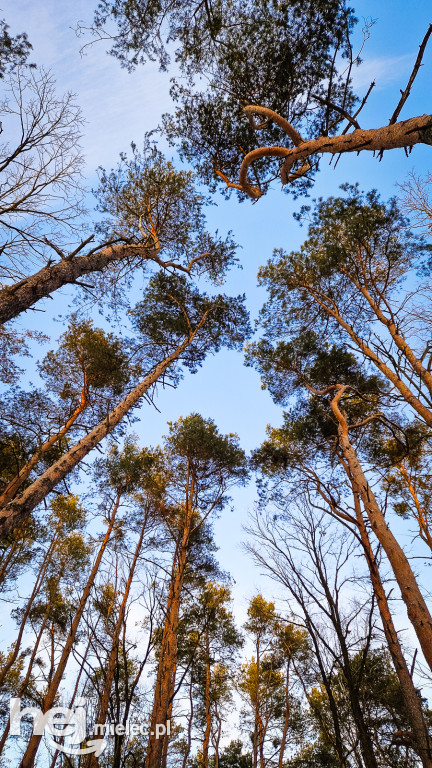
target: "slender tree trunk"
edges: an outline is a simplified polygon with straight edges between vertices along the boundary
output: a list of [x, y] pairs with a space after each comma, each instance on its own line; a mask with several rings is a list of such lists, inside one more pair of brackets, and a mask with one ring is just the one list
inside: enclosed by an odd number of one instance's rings
[[206, 724], [204, 734], [202, 753], [202, 762], [203, 768], [208, 768], [210, 735], [211, 731], [211, 700], [210, 696], [211, 682], [210, 655], [208, 628], [207, 628], [205, 639], [206, 663], [205, 699], [205, 720]]
[[13, 650], [4, 666], [0, 672], [0, 687], [1, 687], [8, 673], [18, 657], [25, 628], [33, 603], [40, 591], [47, 570], [52, 558], [57, 542], [57, 536], [55, 536], [49, 546], [40, 566], [36, 579], [34, 587], [26, 605], [20, 624], [18, 635], [15, 641]]
[[366, 768], [379, 768], [373, 747], [372, 740], [365, 722], [359, 699], [358, 690], [358, 685], [353, 678], [350, 655], [346, 642], [346, 639], [341, 620], [338, 605], [329, 587], [326, 574], [322, 566], [322, 561], [320, 556], [317, 552], [314, 564], [316, 568], [321, 586], [326, 598], [329, 609], [329, 613], [339, 644], [343, 662], [342, 667], [347, 686], [350, 704], [351, 709], [357, 732], [362, 758]]
[[432, 427], [432, 411], [414, 393], [405, 382], [391, 367], [385, 363], [371, 347], [358, 335], [354, 329], [342, 316], [337, 308], [333, 309], [326, 303], [332, 301], [329, 297], [323, 294], [316, 294], [310, 291], [310, 286], [306, 284], [301, 284], [301, 287], [308, 291], [313, 299], [326, 311], [329, 316], [334, 318], [336, 321], [346, 332], [365, 357], [373, 363], [378, 369], [395, 387], [400, 393], [405, 400], [418, 414], [428, 426]]
[[[14, 537], [10, 547], [5, 549], [2, 556], [0, 566], [0, 585], [2, 585], [6, 580], [8, 576], [10, 568], [13, 567], [14, 559], [25, 547], [25, 522], [18, 530], [14, 531]], [[21, 533], [23, 537], [21, 540]]]
[[290, 591], [299, 602], [304, 612], [305, 618], [305, 627], [314, 646], [315, 654], [322, 680], [328, 699], [331, 716], [334, 732], [334, 739], [331, 735], [325, 718], [323, 718], [319, 708], [314, 704], [314, 699], [310, 697], [307, 687], [302, 676], [296, 666], [294, 659], [292, 661], [294, 669], [301, 683], [306, 698], [312, 711], [315, 711], [315, 715], [328, 739], [334, 749], [340, 768], [349, 768], [342, 738], [339, 714], [338, 708], [333, 693], [330, 681], [325, 668], [313, 624], [307, 611], [307, 607], [300, 594], [293, 590]]
[[187, 768], [187, 765], [191, 749], [192, 743], [192, 727], [194, 714], [193, 691], [193, 678], [191, 673], [189, 688], [189, 710], [187, 732], [187, 746], [184, 753], [182, 763], [182, 768]]
[[404, 702], [413, 732], [414, 740], [424, 768], [432, 768], [432, 758], [430, 742], [422, 713], [420, 699], [416, 691], [404, 656], [401, 648], [379, 571], [378, 564], [374, 555], [366, 527], [362, 516], [358, 494], [354, 493], [355, 512], [359, 531], [369, 570], [372, 585], [376, 598], [387, 643], [396, 673], [399, 681]]
[[163, 631], [154, 697], [153, 709], [150, 724], [150, 734], [147, 751], [146, 768], [161, 768], [165, 740], [167, 736], [155, 738], [157, 724], [165, 725], [167, 720], [174, 693], [175, 683], [175, 675], [177, 656], [177, 631], [179, 619], [180, 603], [187, 553], [187, 546], [181, 546], [176, 560], [167, 603], [167, 612]]
[[[129, 572], [125, 588], [113, 634], [111, 648], [106, 668], [106, 672], [101, 699], [100, 698], [99, 713], [97, 719], [97, 723], [101, 725], [105, 724], [107, 718], [112, 685], [118, 656], [119, 642], [121, 630], [124, 623], [127, 605], [135, 571], [137, 562], [141, 551], [144, 535], [148, 520], [147, 514], [142, 527]], [[89, 764], [90, 768], [97, 768], [99, 760], [94, 753], [91, 756]]]
[[[49, 606], [46, 611], [39, 630], [27, 668], [26, 674], [18, 690], [18, 697], [20, 698], [25, 694], [35, 660], [46, 624], [49, 612]], [[0, 741], [0, 755], [2, 754], [4, 746], [10, 730], [10, 720], [8, 719]]]
[[374, 494], [364, 474], [354, 449], [349, 440], [348, 425], [345, 417], [339, 408], [339, 402], [345, 388], [341, 387], [331, 402], [331, 408], [338, 421], [339, 440], [342, 452], [348, 464], [354, 489], [359, 494], [370, 521], [372, 528], [390, 563], [407, 609], [408, 616], [414, 628], [428, 665], [432, 670], [432, 618], [422, 595], [407, 557], [388, 526]]
[[393, 316], [388, 318], [378, 302], [374, 299], [365, 286], [358, 282], [355, 282], [356, 287], [365, 298], [377, 318], [387, 329], [396, 346], [400, 352], [408, 362], [413, 372], [418, 376], [432, 396], [432, 374], [423, 364], [421, 359], [417, 357], [413, 350], [399, 330]]
[[177, 660], [177, 635], [179, 619], [180, 604], [188, 553], [192, 522], [194, 485], [194, 480], [190, 478], [188, 468], [186, 486], [185, 515], [181, 540], [178, 542], [173, 560], [172, 573], [167, 603], [167, 609], [162, 636], [158, 668], [154, 694], [152, 714], [150, 724], [150, 735], [148, 743], [145, 768], [162, 768], [162, 764], [165, 744], [168, 740], [166, 735], [159, 739], [155, 738], [157, 724], [165, 725], [168, 719], [174, 696], [175, 686], [175, 676]]
[[[84, 667], [84, 663], [86, 659], [91, 645], [92, 637], [90, 634], [90, 639], [87, 645], [84, 653], [82, 659], [78, 675], [75, 682], [74, 690], [68, 704], [69, 709], [72, 709], [78, 690], [79, 685], [81, 677]], [[50, 765], [50, 768], [55, 768], [58, 757], [61, 753], [59, 750], [56, 750], [53, 755]], [[59, 743], [64, 744], [64, 738], [63, 736]]]
[[215, 757], [215, 768], [219, 768], [220, 752], [220, 744], [222, 732], [222, 720], [220, 715], [218, 711], [217, 705], [216, 703], [215, 710], [215, 716], [217, 723], [216, 736], [214, 741]]
[[172, 353], [156, 366], [154, 370], [127, 395], [100, 424], [95, 427], [26, 489], [21, 496], [11, 502], [0, 513], [0, 533], [5, 536], [24, 520], [30, 513], [47, 495], [59, 483], [77, 466], [82, 459], [112, 431], [150, 388], [179, 357], [182, 353], [191, 343], [205, 322], [208, 312], [206, 312], [196, 327]]
[[252, 768], [258, 768], [259, 737], [260, 711], [260, 698], [259, 694], [260, 684], [260, 647], [259, 636], [256, 643], [256, 675], [257, 681], [256, 686], [256, 696], [254, 718], [254, 729], [252, 743]]
[[[135, 690], [139, 682], [141, 675], [150, 653], [151, 648], [152, 624], [150, 624], [149, 633], [149, 642], [144, 657], [141, 661], [137, 672], [131, 686], [125, 693], [125, 705], [122, 724], [126, 726], [129, 716]], [[116, 734], [114, 748], [114, 752], [112, 760], [112, 768], [121, 768], [122, 760], [122, 746], [126, 736], [122, 734]]]
[[[44, 712], [52, 708], [67, 665], [72, 648], [75, 641], [77, 631], [89, 596], [92, 588], [113, 529], [116, 516], [120, 502], [121, 494], [118, 494], [113, 508], [107, 529], [90, 574], [78, 605], [77, 611], [72, 622], [61, 656], [45, 697], [43, 709]], [[32, 734], [30, 740], [22, 760], [20, 768], [33, 768], [34, 762], [40, 742], [43, 737], [42, 735]]]
[[415, 518], [418, 524], [420, 537], [427, 545], [432, 552], [432, 535], [429, 526], [428, 520], [420, 501], [413, 483], [406, 468], [402, 461], [396, 467], [402, 476], [412, 498], [416, 509], [416, 514]]
[[86, 274], [101, 271], [110, 264], [130, 258], [141, 256], [143, 260], [150, 259], [157, 255], [157, 251], [140, 246], [118, 245], [106, 246], [96, 253], [85, 255], [65, 258], [56, 264], [44, 267], [38, 272], [11, 286], [7, 286], [0, 290], [0, 325], [12, 319], [31, 307], [41, 299], [46, 297], [62, 286], [75, 283], [78, 278]]
[[0, 508], [6, 506], [15, 496], [17, 492], [29, 476], [32, 470], [38, 463], [44, 454], [48, 452], [52, 447], [64, 437], [76, 421], [80, 414], [86, 409], [88, 402], [87, 398], [86, 387], [84, 387], [82, 393], [80, 403], [66, 423], [60, 431], [52, 436], [42, 445], [39, 448], [30, 459], [20, 470], [16, 476], [10, 481], [4, 490], [0, 495]]
[[290, 670], [290, 661], [288, 658], [287, 664], [285, 680], [285, 709], [284, 722], [281, 741], [279, 755], [278, 764], [278, 768], [283, 768], [284, 758], [284, 754], [286, 746], [287, 736], [289, 724], [290, 712], [289, 692]]

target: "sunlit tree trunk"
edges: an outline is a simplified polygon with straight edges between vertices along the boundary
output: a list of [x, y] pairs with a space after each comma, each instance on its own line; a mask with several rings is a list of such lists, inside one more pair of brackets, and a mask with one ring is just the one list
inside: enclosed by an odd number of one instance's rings
[[388, 558], [405, 604], [407, 609], [408, 616], [414, 628], [427, 663], [432, 670], [432, 619], [409, 562], [402, 548], [389, 528], [374, 494], [364, 474], [354, 449], [349, 440], [347, 420], [338, 406], [345, 389], [341, 386], [331, 402], [331, 408], [337, 419], [340, 447], [349, 467], [355, 492], [359, 494], [374, 532]]
[[154, 370], [123, 399], [100, 424], [95, 427], [47, 470], [24, 491], [22, 495], [11, 502], [0, 512], [0, 532], [5, 536], [24, 520], [29, 514], [79, 463], [97, 445], [112, 431], [150, 388], [179, 357], [186, 348], [190, 345], [204, 323], [208, 313], [205, 313], [196, 327], [172, 353], [156, 366]]
[[7, 286], [0, 290], [0, 323], [5, 323], [31, 307], [41, 299], [51, 295], [54, 291], [68, 284], [74, 284], [78, 278], [86, 274], [101, 271], [110, 264], [140, 256], [144, 259], [152, 258], [157, 252], [139, 245], [133, 246], [119, 244], [108, 246], [92, 254], [65, 258], [55, 264], [42, 268], [39, 272], [32, 275], [11, 286]]
[[168, 740], [166, 735], [155, 739], [156, 725], [165, 725], [169, 717], [170, 708], [173, 702], [175, 687], [175, 676], [177, 660], [177, 634], [179, 619], [181, 595], [184, 581], [192, 524], [194, 485], [194, 480], [188, 470], [186, 482], [183, 528], [176, 547], [173, 561], [172, 572], [168, 595], [166, 615], [163, 629], [150, 725], [150, 734], [146, 758], [146, 768], [161, 768], [165, 744]]
[[[114, 527], [115, 520], [122, 494], [118, 494], [113, 507], [107, 529], [86, 584], [83, 590], [80, 600], [67, 637], [65, 641], [61, 656], [45, 696], [43, 708], [44, 712], [52, 708], [68, 662], [75, 640], [78, 628], [89, 596], [112, 532]], [[23, 758], [20, 768], [32, 768], [41, 740], [44, 736], [33, 734], [31, 737]]]
[[416, 691], [403, 653], [399, 641], [380, 574], [378, 564], [375, 557], [361, 511], [358, 494], [354, 492], [354, 499], [356, 518], [362, 544], [368, 565], [372, 586], [376, 597], [384, 632], [389, 650], [400, 685], [408, 717], [410, 721], [416, 746], [424, 768], [432, 768], [432, 758], [430, 742], [421, 709], [420, 699]]
[[[148, 515], [146, 515], [135, 550], [125, 587], [116, 622], [112, 636], [112, 641], [110, 653], [106, 665], [106, 673], [101, 697], [99, 707], [99, 712], [97, 718], [97, 723], [101, 725], [105, 724], [107, 718], [112, 685], [118, 656], [120, 635], [124, 622], [126, 613], [126, 609], [135, 572], [136, 567], [141, 550], [148, 519]], [[98, 759], [94, 753], [91, 756], [89, 764], [90, 768], [97, 768], [98, 764]]]
[[8, 484], [4, 490], [0, 495], [0, 508], [2, 508], [11, 501], [27, 479], [33, 469], [44, 455], [67, 434], [80, 415], [86, 408], [88, 404], [87, 393], [87, 386], [84, 385], [81, 395], [80, 402], [74, 412], [60, 431], [53, 435], [41, 445], [26, 464], [22, 467], [18, 473]]

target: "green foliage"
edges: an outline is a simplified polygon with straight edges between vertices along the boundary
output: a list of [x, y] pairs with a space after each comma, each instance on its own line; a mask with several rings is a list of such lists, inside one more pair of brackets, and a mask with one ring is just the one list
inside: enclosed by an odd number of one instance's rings
[[62, 534], [65, 535], [78, 529], [83, 528], [86, 522], [86, 512], [80, 505], [78, 496], [74, 495], [69, 495], [59, 494], [50, 500], [50, 507], [51, 511], [49, 517], [50, 524], [57, 530], [61, 530]]
[[217, 236], [213, 237], [206, 231], [203, 207], [210, 201], [196, 190], [194, 174], [190, 171], [178, 171], [151, 143], [147, 136], [141, 153], [133, 143], [131, 159], [123, 152], [118, 167], [110, 172], [100, 169], [100, 186], [95, 192], [98, 202], [98, 210], [108, 215], [98, 227], [106, 239], [142, 244], [172, 267], [185, 270], [189, 265], [193, 274], [205, 274], [216, 282], [220, 282], [228, 267], [235, 262], [235, 244], [229, 236], [223, 240]]
[[246, 631], [252, 634], [257, 641], [268, 635], [273, 633], [276, 617], [275, 606], [273, 602], [266, 601], [261, 594], [257, 594], [250, 602], [247, 613], [248, 619], [244, 626]]
[[193, 502], [203, 515], [213, 509], [221, 509], [226, 501], [225, 494], [228, 487], [237, 484], [244, 484], [248, 476], [246, 457], [235, 434], [221, 435], [212, 419], [204, 419], [200, 414], [192, 414], [173, 423], [169, 423], [170, 430], [166, 440], [171, 483], [183, 493], [189, 475], [194, 478], [194, 495]]
[[130, 379], [130, 371], [127, 357], [122, 347], [122, 342], [111, 333], [107, 334], [101, 329], [94, 328], [92, 321], [78, 320], [73, 316], [67, 331], [62, 335], [58, 349], [47, 354], [41, 365], [41, 372], [52, 387], [63, 400], [79, 399], [83, 391], [88, 399], [93, 391], [110, 392], [115, 395], [120, 394]]
[[0, 22], [0, 79], [4, 78], [4, 75], [17, 67], [25, 65], [32, 46], [28, 40], [26, 33], [19, 34], [11, 38], [9, 31], [9, 26], [3, 18]]
[[370, 324], [378, 318], [366, 295], [383, 311], [386, 305], [383, 301], [397, 301], [397, 293], [406, 278], [413, 275], [413, 270], [421, 265], [425, 250], [422, 241], [411, 233], [395, 199], [391, 199], [387, 204], [381, 201], [376, 191], [365, 193], [360, 191], [357, 186], [343, 185], [346, 196], [318, 200], [313, 208], [303, 208], [303, 214], [309, 218], [308, 236], [300, 250], [288, 254], [279, 250], [259, 273], [259, 282], [269, 291], [269, 299], [261, 311], [261, 321], [268, 337], [292, 339], [312, 329], [321, 339], [338, 341], [344, 333], [339, 317], [360, 335], [364, 332], [369, 337]]
[[171, 353], [194, 331], [205, 315], [205, 321], [194, 340], [181, 355], [181, 365], [194, 372], [201, 366], [207, 354], [218, 352], [223, 346], [232, 349], [240, 349], [250, 330], [248, 315], [244, 307], [244, 296], [232, 298], [222, 295], [211, 297], [198, 291], [186, 277], [168, 274], [161, 271], [151, 278], [144, 298], [130, 313], [134, 327], [139, 332], [148, 364], [159, 362]]
[[[194, 163], [205, 182], [214, 188], [217, 178], [215, 170], [235, 181], [243, 155], [261, 144], [272, 145], [286, 142], [286, 134], [270, 121], [262, 121], [258, 135], [243, 113], [243, 106], [251, 103], [269, 107], [282, 115], [308, 137], [332, 132], [341, 115], [331, 107], [321, 105], [324, 98], [349, 110], [354, 102], [349, 77], [339, 74], [335, 66], [335, 57], [345, 58], [350, 54], [349, 35], [355, 22], [351, 9], [334, 0], [291, 0], [269, 3], [264, 0], [213, 0], [209, 3], [189, 2], [163, 3], [150, 0], [104, 0], [98, 4], [95, 17], [95, 32], [113, 24], [117, 27], [112, 53], [129, 69], [151, 58], [158, 58], [165, 69], [170, 61], [158, 25], [162, 25], [168, 40], [176, 43], [176, 60], [190, 81], [185, 84], [174, 83], [171, 94], [180, 105], [173, 117], [166, 116], [164, 126], [170, 140], [178, 144], [183, 157]], [[253, 166], [257, 177], [268, 176], [269, 162], [264, 160]], [[209, 85], [202, 93], [193, 86], [202, 75]], [[303, 191], [311, 182], [302, 179], [294, 189]]]
[[[408, 765], [415, 765], [415, 756], [417, 745], [412, 735], [398, 679], [392, 668], [388, 651], [383, 649], [370, 649], [366, 654], [359, 652], [351, 657], [350, 662], [358, 698], [361, 704], [366, 726], [374, 739], [377, 750], [385, 757], [387, 764], [395, 767], [404, 765], [408, 749]], [[332, 686], [340, 719], [347, 734], [352, 727], [348, 688], [344, 674], [340, 671], [335, 673], [332, 679]], [[325, 691], [315, 689], [313, 697], [312, 715], [317, 718], [317, 725], [325, 721], [331, 730], [331, 718], [328, 711], [328, 700]], [[423, 703], [425, 722], [430, 722], [430, 715]], [[332, 737], [322, 732], [321, 737], [324, 743]]]
[[252, 757], [250, 752], [243, 752], [243, 743], [239, 740], [232, 740], [224, 749], [220, 754], [219, 763], [219, 768], [252, 768]]
[[316, 332], [309, 329], [288, 341], [278, 341], [274, 346], [265, 336], [262, 341], [249, 345], [247, 349], [246, 364], [255, 366], [262, 373], [263, 387], [268, 388], [277, 403], [286, 404], [290, 396], [307, 384], [317, 392], [335, 385], [348, 385], [361, 396], [376, 397], [386, 390], [385, 381], [377, 375], [367, 375], [355, 355], [343, 345], [331, 345], [321, 339]]
[[117, 444], [112, 445], [104, 459], [98, 459], [94, 465], [95, 476], [101, 489], [106, 491], [108, 487], [117, 493], [124, 495], [134, 494], [138, 491], [150, 491], [155, 497], [163, 495], [165, 489], [164, 464], [162, 452], [159, 448], [154, 450], [145, 448], [141, 449], [137, 446], [132, 437], [127, 437], [121, 450]]

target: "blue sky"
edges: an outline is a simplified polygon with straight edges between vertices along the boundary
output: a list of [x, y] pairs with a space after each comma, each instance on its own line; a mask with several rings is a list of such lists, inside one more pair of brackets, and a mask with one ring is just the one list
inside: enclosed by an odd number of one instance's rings
[[[100, 165], [110, 168], [116, 163], [119, 152], [127, 150], [132, 140], [139, 145], [144, 132], [156, 127], [162, 113], [170, 109], [169, 75], [159, 72], [155, 63], [130, 74], [120, 68], [118, 62], [106, 55], [101, 44], [88, 47], [84, 56], [79, 53], [85, 39], [78, 39], [73, 31], [79, 21], [90, 22], [93, 3], [89, 0], [16, 0], [2, 1], [2, 14], [11, 26], [12, 34], [26, 30], [33, 45], [32, 61], [52, 70], [59, 92], [73, 90], [86, 118], [82, 144], [86, 159], [86, 173], [90, 187], [96, 183], [95, 169]], [[133, 426], [143, 444], [156, 444], [166, 430], [166, 423], [194, 410], [214, 419], [222, 432], [237, 432], [245, 449], [249, 452], [264, 439], [266, 424], [279, 424], [281, 412], [261, 388], [258, 375], [243, 365], [242, 355], [230, 351], [207, 360], [199, 373], [184, 380], [178, 390], [161, 392], [157, 400], [160, 413], [145, 405], [139, 411], [140, 422]], [[359, 22], [358, 41], [363, 18], [376, 20], [363, 52], [364, 64], [354, 73], [359, 92], [362, 96], [373, 78], [377, 84], [362, 115], [362, 127], [377, 127], [386, 124], [399, 98], [399, 89], [404, 88], [421, 41], [432, 18], [430, 3], [400, 0], [390, 2], [363, 0], [355, 5]], [[241, 248], [239, 254], [243, 269], [231, 272], [226, 288], [229, 293], [246, 292], [251, 313], [254, 318], [265, 298], [265, 292], [256, 286], [256, 272], [276, 247], [295, 249], [306, 235], [291, 216], [298, 207], [276, 184], [273, 190], [257, 204], [218, 200], [218, 206], [208, 209], [210, 226], [223, 232], [230, 229]], [[416, 147], [408, 159], [402, 150], [387, 153], [381, 163], [365, 152], [359, 156], [344, 156], [334, 171], [323, 159], [313, 196], [337, 194], [339, 185], [345, 181], [358, 182], [366, 189], [376, 186], [385, 198], [396, 192], [396, 184], [403, 181], [412, 168], [421, 174], [427, 170], [432, 151], [431, 147]], [[255, 499], [255, 491], [252, 483], [248, 488], [234, 492], [234, 511], [227, 510], [215, 527], [221, 565], [230, 571], [236, 582], [235, 591], [238, 617], [242, 620], [248, 599], [259, 589], [268, 589], [241, 549], [242, 526]], [[431, 111], [432, 41], [402, 118]], [[30, 324], [56, 337], [63, 327], [51, 319], [54, 311], [62, 312], [65, 296], [45, 304], [47, 313], [25, 316], [20, 322], [24, 328]], [[408, 546], [411, 536], [405, 528], [400, 531], [401, 540]]]

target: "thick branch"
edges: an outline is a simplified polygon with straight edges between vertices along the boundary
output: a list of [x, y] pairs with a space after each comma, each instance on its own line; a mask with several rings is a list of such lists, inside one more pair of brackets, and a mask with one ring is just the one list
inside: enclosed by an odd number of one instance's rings
[[[350, 152], [359, 152], [364, 150], [378, 152], [399, 148], [410, 148], [420, 143], [432, 145], [432, 115], [422, 115], [384, 127], [366, 130], [360, 129], [348, 134], [331, 137], [322, 136], [318, 138], [305, 141], [292, 148], [272, 146], [268, 147], [261, 147], [250, 152], [244, 157], [240, 170], [239, 179], [240, 189], [254, 199], [259, 198], [263, 192], [249, 184], [247, 176], [249, 167], [255, 160], [267, 157], [274, 157], [285, 158], [281, 170], [281, 178], [283, 183], [290, 183], [306, 173], [310, 166], [308, 159], [313, 155], [326, 153], [335, 154]], [[297, 171], [292, 171], [293, 165], [303, 160], [303, 166]], [[256, 113], [263, 114], [263, 107], [246, 108]], [[279, 120], [278, 125], [283, 126]]]
[[147, 249], [140, 245], [133, 246], [120, 244], [108, 246], [95, 253], [69, 258], [62, 257], [61, 261], [53, 265], [48, 265], [33, 275], [22, 280], [11, 286], [7, 286], [0, 290], [0, 324], [12, 319], [31, 307], [41, 299], [46, 297], [62, 286], [75, 283], [76, 279], [86, 274], [101, 271], [108, 265], [115, 262], [139, 256], [143, 259], [152, 259], [158, 254], [152, 249]]
[[24, 491], [22, 495], [11, 502], [0, 512], [0, 530], [2, 537], [14, 530], [47, 495], [55, 487], [81, 462], [83, 458], [111, 432], [150, 388], [179, 357], [191, 343], [204, 324], [210, 310], [207, 310], [193, 331], [187, 335], [182, 343], [168, 356], [113, 409], [104, 420], [95, 427], [47, 470]]

